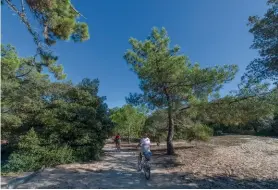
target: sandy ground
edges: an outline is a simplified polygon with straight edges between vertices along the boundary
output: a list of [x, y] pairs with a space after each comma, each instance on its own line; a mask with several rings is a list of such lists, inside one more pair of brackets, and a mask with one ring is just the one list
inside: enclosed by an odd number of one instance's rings
[[152, 169], [151, 180], [146, 180], [143, 173], [136, 171], [137, 151], [134, 144], [123, 144], [121, 152], [116, 152], [113, 145], [108, 143], [104, 148], [105, 154], [102, 160], [88, 163], [71, 164], [58, 166], [55, 168], [47, 168], [42, 172], [24, 184], [19, 185], [17, 188], [141, 188], [239, 188], [278, 188], [278, 139], [249, 136], [222, 136], [220, 137], [214, 137], [209, 143], [195, 143], [175, 142], [176, 155], [172, 156], [165, 155], [165, 145], [158, 146], [153, 146], [152, 150], [154, 154], [151, 163]]

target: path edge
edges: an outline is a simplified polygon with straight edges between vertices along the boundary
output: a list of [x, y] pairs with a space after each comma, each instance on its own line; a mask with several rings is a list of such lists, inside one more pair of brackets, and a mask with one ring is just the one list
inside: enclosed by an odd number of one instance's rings
[[3, 187], [1, 188], [6, 189], [13, 189], [18, 188], [16, 187], [27, 182], [40, 173], [45, 169], [44, 165], [42, 168], [28, 175], [23, 177], [19, 177], [11, 180]]

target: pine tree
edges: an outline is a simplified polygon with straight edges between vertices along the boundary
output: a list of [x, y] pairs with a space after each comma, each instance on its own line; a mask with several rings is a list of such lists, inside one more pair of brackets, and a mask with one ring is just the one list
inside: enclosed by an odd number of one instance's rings
[[[29, 32], [32, 36], [35, 44], [37, 47], [37, 51], [34, 57], [35, 60], [38, 55], [41, 58], [40, 61], [34, 61], [32, 63], [34, 67], [36, 67], [39, 72], [42, 71], [43, 67], [47, 67], [50, 72], [54, 73], [55, 77], [59, 79], [65, 78], [65, 74], [63, 74], [63, 67], [57, 63], [58, 57], [54, 55], [50, 48], [51, 45], [55, 44], [57, 40], [66, 40], [71, 39], [76, 42], [81, 42], [89, 39], [88, 27], [86, 23], [77, 21], [78, 17], [81, 15], [74, 7], [69, 0], [19, 0], [16, 2], [9, 0], [4, 0], [0, 3], [6, 4], [13, 12], [17, 14], [19, 19], [26, 27]], [[39, 32], [34, 26], [35, 24], [39, 26]], [[33, 23], [30, 21], [35, 19], [36, 23]]]
[[165, 27], [160, 30], [154, 28], [150, 36], [144, 41], [140, 41], [131, 37], [129, 41], [133, 49], [127, 51], [124, 56], [131, 69], [137, 74], [140, 81], [140, 88], [143, 93], [141, 94], [133, 94], [127, 99], [129, 103], [145, 103], [153, 108], [167, 108], [168, 112], [168, 124], [167, 147], [167, 154], [174, 154], [174, 149], [172, 141], [174, 134], [174, 121], [173, 116], [177, 106], [182, 104], [189, 105], [196, 101], [206, 100], [209, 94], [220, 89], [223, 83], [227, 82], [233, 79], [237, 69], [236, 65], [207, 68], [202, 68], [197, 64], [191, 64], [187, 57], [179, 53], [180, 48], [177, 46], [170, 48], [170, 39], [168, 36]]

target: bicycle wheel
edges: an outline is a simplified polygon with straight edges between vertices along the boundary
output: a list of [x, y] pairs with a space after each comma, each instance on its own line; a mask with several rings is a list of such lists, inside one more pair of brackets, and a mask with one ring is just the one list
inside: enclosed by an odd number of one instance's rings
[[147, 180], [151, 179], [150, 178], [151, 173], [150, 171], [150, 167], [147, 162], [144, 167], [144, 173]]
[[142, 158], [140, 161], [140, 156], [138, 156], [138, 171], [142, 171]]

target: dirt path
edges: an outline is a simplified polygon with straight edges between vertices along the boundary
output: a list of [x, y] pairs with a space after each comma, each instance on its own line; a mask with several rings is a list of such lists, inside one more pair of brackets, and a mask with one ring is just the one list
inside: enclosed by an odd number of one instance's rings
[[278, 139], [236, 136], [225, 136], [221, 137], [215, 137], [208, 143], [202, 143], [197, 146], [188, 145], [183, 142], [182, 144], [175, 143], [177, 156], [169, 156], [165, 155], [165, 145], [158, 147], [153, 147], [153, 158], [151, 162], [152, 169], [151, 180], [146, 180], [143, 173], [136, 170], [137, 152], [133, 144], [129, 145], [125, 144], [121, 152], [116, 152], [111, 144], [108, 143], [104, 148], [105, 155], [101, 161], [79, 164], [71, 164], [58, 166], [54, 168], [47, 168], [42, 172], [27, 182], [18, 186], [17, 188], [49, 188], [53, 189], [58, 188], [68, 189], [75, 188], [90, 188], [94, 189], [101, 188], [135, 188], [139, 189], [148, 188], [172, 188], [170, 189], [188, 188], [278, 188]]
[[90, 188], [94, 189], [101, 188], [135, 188], [139, 189], [148, 188], [183, 188], [192, 186], [192, 188], [197, 187], [193, 184], [183, 184], [181, 180], [177, 181], [173, 181], [171, 176], [160, 175], [159, 171], [154, 167], [152, 170], [151, 180], [146, 180], [143, 172], [136, 171], [136, 160], [137, 152], [123, 149], [121, 152], [117, 152], [112, 148], [106, 148], [104, 150], [106, 155], [102, 161], [92, 163], [63, 165], [56, 168], [48, 168], [28, 182], [17, 187], [18, 188], [61, 188], [65, 189], [76, 188]]

